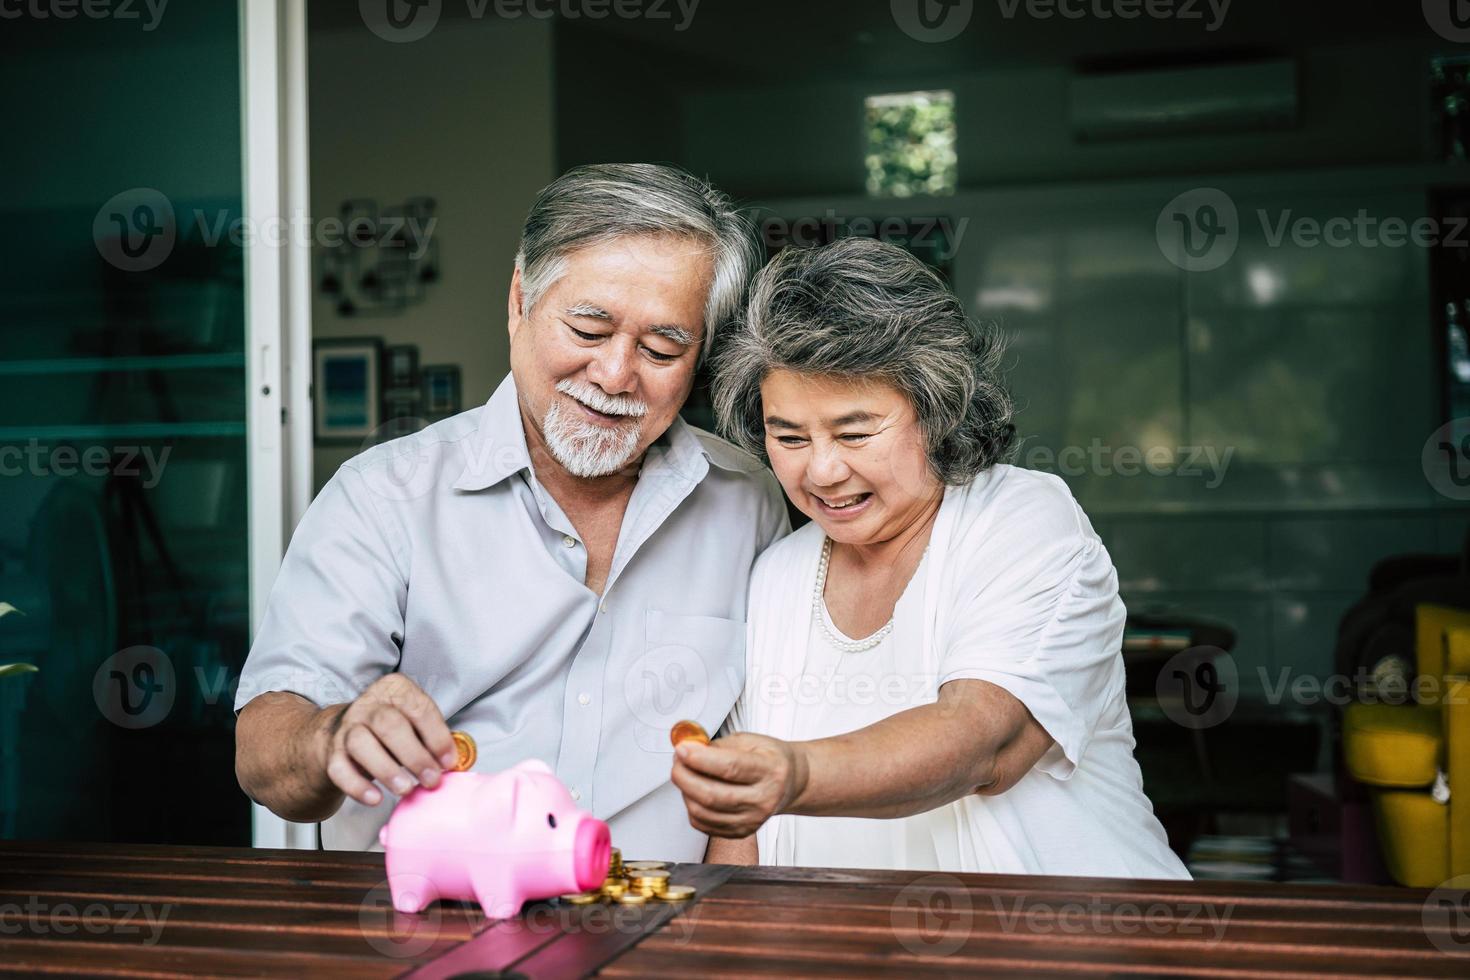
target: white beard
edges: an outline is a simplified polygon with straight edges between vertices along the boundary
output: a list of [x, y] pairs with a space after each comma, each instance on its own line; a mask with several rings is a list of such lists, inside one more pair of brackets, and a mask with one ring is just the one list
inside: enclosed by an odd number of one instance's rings
[[641, 417], [631, 415], [611, 429], [586, 422], [573, 416], [558, 399], [547, 411], [542, 424], [548, 449], [555, 460], [574, 476], [589, 478], [608, 476], [626, 467], [637, 453], [642, 428]]

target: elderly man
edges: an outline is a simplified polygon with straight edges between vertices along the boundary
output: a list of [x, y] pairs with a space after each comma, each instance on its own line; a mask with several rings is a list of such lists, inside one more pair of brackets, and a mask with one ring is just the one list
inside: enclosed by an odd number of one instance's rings
[[573, 169], [543, 190], [528, 215], [508, 292], [511, 371], [485, 405], [360, 454], [334, 474], [296, 529], [244, 670], [237, 698], [237, 776], [246, 793], [290, 821], [321, 821], [324, 847], [367, 850], [399, 797], [420, 783], [431, 788], [455, 758], [450, 728], [466, 730], [479, 744], [479, 770], [494, 771], [532, 757], [550, 764], [581, 806], [610, 823], [614, 844], [684, 862], [703, 858], [706, 844], [671, 783], [668, 727], [684, 716], [718, 729], [742, 688], [747, 580], [754, 558], [790, 528], [777, 484], [753, 458], [678, 418], [699, 361], [717, 329], [738, 311], [755, 264], [754, 236], [725, 196], [685, 172], [652, 165], [600, 165]]

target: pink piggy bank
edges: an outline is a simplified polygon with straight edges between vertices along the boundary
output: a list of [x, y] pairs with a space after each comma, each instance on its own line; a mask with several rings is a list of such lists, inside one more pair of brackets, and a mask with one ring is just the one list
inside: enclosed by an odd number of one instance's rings
[[596, 888], [605, 880], [610, 860], [610, 833], [606, 824], [579, 809], [549, 766], [533, 758], [494, 775], [462, 770], [446, 772], [436, 788], [416, 787], [400, 800], [378, 837], [386, 852], [386, 867], [394, 909], [416, 914], [438, 899], [475, 900], [492, 919], [514, 916], [526, 901]]

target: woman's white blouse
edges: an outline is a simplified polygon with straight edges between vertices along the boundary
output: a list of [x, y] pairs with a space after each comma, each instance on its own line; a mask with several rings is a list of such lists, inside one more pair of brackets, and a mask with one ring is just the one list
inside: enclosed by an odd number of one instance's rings
[[964, 486], [947, 489], [926, 556], [895, 608], [894, 630], [879, 646], [861, 653], [842, 653], [824, 636], [813, 615], [812, 597], [823, 534], [811, 523], [768, 549], [758, 562], [751, 582], [745, 689], [726, 727], [791, 740], [820, 738], [861, 728], [905, 709], [937, 700], [940, 685], [961, 678], [987, 680], [1017, 697], [1057, 743], [1029, 773], [999, 797], [972, 795], [923, 814], [892, 820], [777, 815], [756, 834], [762, 863], [771, 864], [1187, 879], [1188, 873], [1168, 844], [1143, 790], [1125, 698], [1121, 643], [1125, 613], [1110, 557], [1064, 483], [1054, 476], [1000, 464]]

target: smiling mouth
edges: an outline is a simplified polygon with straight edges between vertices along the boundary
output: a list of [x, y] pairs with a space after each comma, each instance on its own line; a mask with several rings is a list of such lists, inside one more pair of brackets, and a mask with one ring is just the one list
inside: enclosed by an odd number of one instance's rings
[[585, 413], [593, 420], [605, 424], [618, 424], [631, 417], [623, 414], [613, 414], [600, 411], [569, 395], [568, 397]]
[[837, 498], [826, 498], [813, 494], [823, 505], [832, 510], [844, 510], [861, 504], [872, 496], [871, 491]]

